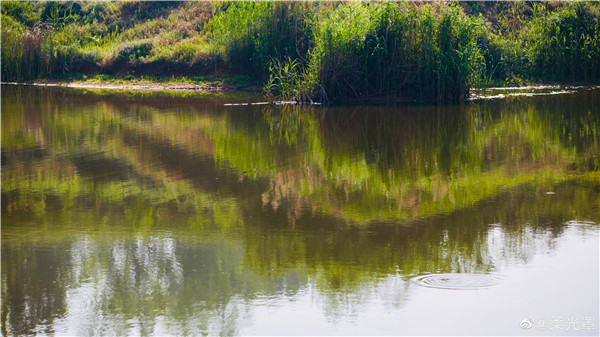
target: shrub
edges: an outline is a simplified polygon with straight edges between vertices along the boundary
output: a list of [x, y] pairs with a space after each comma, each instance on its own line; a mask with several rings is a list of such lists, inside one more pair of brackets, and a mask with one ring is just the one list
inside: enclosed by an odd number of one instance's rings
[[149, 39], [132, 42], [122, 43], [115, 46], [113, 52], [103, 58], [102, 63], [102, 68], [109, 69], [115, 66], [128, 63], [132, 65], [136, 65], [149, 55], [153, 47], [153, 41]]
[[211, 32], [218, 53], [234, 65], [242, 72], [260, 77], [265, 77], [267, 73], [267, 64], [271, 58], [283, 60], [289, 57], [295, 59], [306, 55], [311, 40], [310, 21], [311, 17], [310, 4], [299, 2], [253, 2], [243, 1], [224, 5], [220, 8], [216, 8], [213, 18], [208, 27]]
[[2, 81], [14, 81], [35, 79], [51, 73], [51, 65], [54, 48], [52, 38], [52, 29], [45, 26], [38, 26], [28, 29], [8, 16], [1, 15], [2, 28], [1, 35], [2, 51], [1, 55], [2, 67]]
[[164, 46], [160, 44], [154, 47], [151, 55], [143, 61], [158, 61], [171, 62], [175, 64], [179, 64], [192, 66], [198, 64], [207, 65], [213, 63], [213, 58], [210, 51], [210, 45], [204, 38], [194, 37], [193, 38], [185, 39], [170, 45]]
[[537, 16], [531, 22], [528, 30], [527, 41], [530, 45], [528, 50], [532, 64], [532, 75], [544, 80], [557, 81], [597, 81], [600, 77], [600, 28], [598, 14], [594, 15], [590, 7], [590, 3], [577, 3], [570, 4], [551, 14], [543, 11], [541, 6], [537, 6]]
[[29, 27], [33, 27], [39, 18], [34, 8], [35, 6], [33, 2], [25, 1], [2, 1], [0, 4], [1, 12], [2, 14], [12, 18], [19, 23], [25, 26]]
[[310, 61], [305, 78], [320, 85], [311, 89], [318, 100], [324, 100], [324, 95], [331, 99], [357, 98], [374, 96], [393, 95], [407, 96], [420, 100], [456, 100], [465, 96], [472, 84], [476, 82], [483, 70], [484, 63], [476, 43], [479, 21], [469, 18], [458, 8], [437, 6], [433, 8], [428, 5], [420, 7], [410, 4], [353, 3], [339, 8], [320, 19], [315, 31], [315, 47], [310, 54]]

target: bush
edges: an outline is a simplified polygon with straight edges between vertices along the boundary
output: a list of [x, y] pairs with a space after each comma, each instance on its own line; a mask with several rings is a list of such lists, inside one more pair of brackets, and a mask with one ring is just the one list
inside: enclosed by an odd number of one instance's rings
[[311, 52], [306, 78], [319, 85], [312, 90], [318, 99], [338, 99], [390, 95], [408, 96], [420, 100], [458, 100], [466, 95], [471, 85], [477, 81], [485, 65], [476, 43], [479, 21], [469, 18], [458, 8], [437, 6], [433, 8], [427, 5], [420, 7], [410, 4], [353, 3], [339, 8], [319, 20], [315, 35], [315, 47]]
[[211, 32], [217, 51], [225, 59], [237, 67], [240, 72], [257, 76], [263, 78], [267, 75], [267, 64], [272, 58], [283, 60], [289, 57], [295, 59], [306, 55], [309, 48], [311, 37], [310, 23], [311, 17], [310, 4], [299, 2], [253, 2], [244, 1], [227, 4], [217, 9], [208, 28]]
[[185, 39], [168, 46], [159, 45], [154, 47], [151, 56], [147, 57], [144, 61], [156, 61], [171, 62], [175, 64], [187, 65], [192, 66], [197, 64], [208, 65], [214, 61], [210, 51], [210, 45], [205, 39], [198, 37], [192, 37], [194, 38]]
[[133, 42], [121, 43], [116, 46], [111, 54], [105, 56], [102, 61], [102, 68], [107, 69], [124, 64], [136, 65], [149, 55], [153, 47], [153, 40], [147, 39]]
[[11, 17], [12, 19], [25, 26], [29, 27], [33, 27], [39, 19], [38, 15], [35, 11], [35, 6], [33, 2], [25, 1], [3, 1], [0, 3], [1, 13], [7, 17]]
[[50, 75], [73, 72], [92, 73], [102, 68], [107, 71], [156, 71], [153, 66], [139, 64], [159, 61], [164, 74], [188, 69], [181, 65], [194, 66], [194, 71], [223, 72], [267, 81], [266, 90], [269, 94], [306, 101], [391, 96], [410, 97], [416, 100], [455, 101], [468, 94], [469, 88], [479, 84], [521, 84], [531, 81], [597, 83], [600, 76], [600, 5], [596, 2], [461, 2], [457, 3], [331, 2], [273, 2], [261, 1], [219, 2], [149, 2], [141, 1], [111, 2], [56, 1], [20, 2], [4, 1], [0, 4], [2, 27], [2, 79], [6, 81], [28, 80]]
[[532, 64], [532, 75], [543, 80], [558, 81], [597, 81], [600, 77], [600, 29], [598, 13], [594, 14], [590, 8], [591, 4], [578, 2], [569, 5], [551, 14], [545, 12], [538, 5], [538, 14], [529, 26], [527, 41], [530, 45], [528, 50]]
[[2, 51], [1, 55], [2, 69], [2, 81], [15, 81], [36, 79], [42, 76], [51, 74], [51, 65], [54, 48], [52, 38], [52, 29], [44, 26], [39, 26], [29, 29], [7, 16], [1, 15], [2, 28], [1, 35]]

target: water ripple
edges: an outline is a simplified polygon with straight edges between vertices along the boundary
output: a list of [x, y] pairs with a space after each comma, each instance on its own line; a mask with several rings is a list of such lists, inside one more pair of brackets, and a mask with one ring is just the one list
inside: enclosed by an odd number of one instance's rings
[[432, 274], [420, 276], [413, 278], [413, 281], [422, 286], [442, 289], [465, 290], [469, 290], [485, 288], [498, 284], [501, 279], [493, 275], [485, 274], [453, 273], [447, 273], [445, 274]]

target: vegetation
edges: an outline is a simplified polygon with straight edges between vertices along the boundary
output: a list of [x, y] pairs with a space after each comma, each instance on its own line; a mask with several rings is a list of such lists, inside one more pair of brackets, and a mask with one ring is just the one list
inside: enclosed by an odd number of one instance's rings
[[248, 76], [264, 84], [268, 94], [286, 99], [329, 102], [374, 97], [402, 97], [418, 100], [457, 100], [467, 96], [471, 87], [483, 85], [517, 85], [540, 82], [563, 83], [596, 83], [600, 77], [600, 4], [593, 2], [438, 2], [429, 4], [413, 3], [343, 2], [146, 2], [142, 1], [106, 2], [3, 1], [1, 5], [2, 37], [2, 81], [22, 81], [80, 73], [90, 77], [99, 74], [121, 77], [159, 76], [216, 77]]
[[423, 100], [439, 99], [438, 100], [463, 98], [477, 74], [479, 51], [475, 43], [476, 21], [464, 16], [458, 7], [449, 8], [424, 6], [419, 8], [413, 5], [372, 3], [366, 5], [362, 3], [353, 3], [346, 6], [341, 6], [319, 22], [315, 36], [315, 46], [310, 55], [307, 77], [320, 85], [328, 96], [347, 98], [377, 96], [389, 94], [403, 94]]

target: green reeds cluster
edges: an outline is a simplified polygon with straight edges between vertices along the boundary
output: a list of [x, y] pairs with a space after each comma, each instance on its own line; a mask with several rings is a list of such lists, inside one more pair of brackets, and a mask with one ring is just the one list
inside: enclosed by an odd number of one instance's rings
[[52, 37], [52, 29], [45, 26], [39, 26], [29, 29], [25, 29], [14, 22], [8, 17], [2, 16], [2, 23], [3, 25], [1, 34], [2, 52], [1, 56], [2, 66], [1, 72], [2, 76], [2, 81], [15, 81], [35, 79], [50, 74], [52, 65], [52, 60], [54, 48]]
[[422, 100], [452, 101], [464, 98], [471, 86], [478, 78], [485, 65], [476, 43], [479, 21], [466, 16], [460, 8], [435, 5], [418, 7], [412, 4], [380, 3], [359, 3], [339, 7], [319, 20], [315, 34], [315, 47], [310, 53], [307, 78], [321, 85], [312, 89], [317, 99], [329, 100], [378, 96], [399, 96]]
[[289, 99], [293, 99], [300, 102], [313, 102], [312, 95], [314, 94], [310, 91], [318, 84], [315, 82], [311, 82], [300, 65], [297, 59], [293, 60], [289, 57], [286, 61], [282, 62], [274, 58], [268, 63], [269, 79], [263, 90], [268, 97], [278, 97], [285, 100]]
[[513, 4], [504, 12], [498, 14], [499, 22], [494, 26], [488, 21], [478, 38], [478, 46], [482, 52], [486, 63], [486, 70], [483, 84], [496, 85], [521, 85], [527, 82], [566, 83], [587, 83], [597, 84], [600, 77], [600, 5], [596, 2], [577, 2], [545, 3], [533, 3], [527, 4], [519, 2]]
[[600, 30], [598, 6], [594, 4], [596, 13], [590, 8], [591, 4], [578, 2], [570, 4], [557, 12], [548, 15], [541, 12], [531, 23], [528, 30], [529, 34], [527, 41], [530, 45], [528, 52], [531, 62], [531, 76], [550, 81], [591, 82], [600, 80]]
[[213, 18], [208, 27], [218, 52], [234, 67], [238, 68], [238, 71], [261, 78], [267, 78], [268, 62], [272, 59], [284, 60], [288, 57], [295, 59], [306, 55], [312, 38], [310, 21], [312, 16], [311, 4], [302, 2], [290, 2], [242, 1], [240, 2], [226, 3], [216, 8]]

